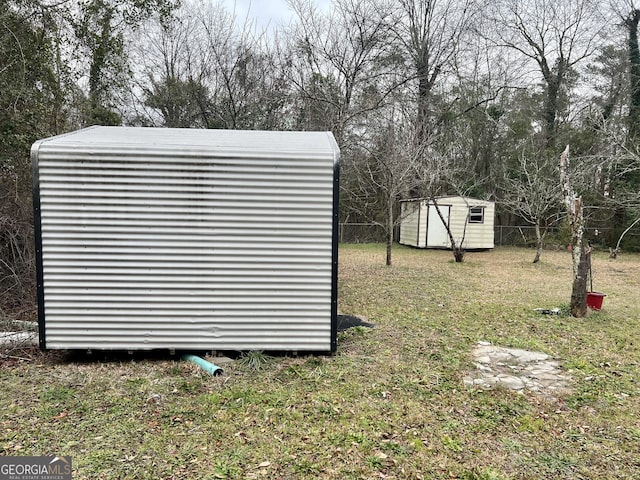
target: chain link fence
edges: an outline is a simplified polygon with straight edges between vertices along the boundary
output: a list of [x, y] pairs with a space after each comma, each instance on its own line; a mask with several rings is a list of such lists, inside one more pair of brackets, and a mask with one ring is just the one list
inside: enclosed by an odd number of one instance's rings
[[[513, 246], [534, 247], [536, 244], [536, 235], [534, 226], [526, 225], [528, 226], [498, 226], [494, 227], [494, 242], [496, 246]], [[565, 248], [570, 241], [568, 232], [563, 232], [559, 227], [552, 227], [549, 230], [545, 239], [545, 244], [547, 248]], [[585, 237], [594, 243], [607, 243], [607, 239], [611, 233], [611, 229], [605, 229], [587, 228], [585, 231]]]
[[[515, 246], [532, 247], [536, 245], [536, 235], [534, 226], [494, 226], [494, 242], [496, 246]], [[561, 241], [558, 228], [550, 228], [547, 234], [545, 244], [550, 245], [554, 244], [561, 245], [565, 242]]]
[[[381, 225], [369, 223], [339, 223], [339, 243], [383, 243], [387, 240], [385, 230]], [[494, 242], [496, 246], [517, 246], [532, 247], [536, 245], [535, 226], [495, 226], [494, 231]], [[549, 229], [545, 242], [548, 248], [565, 248], [569, 240], [564, 238], [565, 234], [558, 228], [554, 227]], [[599, 229], [591, 228], [586, 230], [586, 237], [596, 243], [601, 239], [603, 243], [610, 233], [610, 229]], [[394, 241], [399, 240], [399, 226], [394, 229]]]
[[386, 241], [386, 234], [385, 230], [381, 225], [368, 223], [339, 223], [339, 243], [382, 243]]

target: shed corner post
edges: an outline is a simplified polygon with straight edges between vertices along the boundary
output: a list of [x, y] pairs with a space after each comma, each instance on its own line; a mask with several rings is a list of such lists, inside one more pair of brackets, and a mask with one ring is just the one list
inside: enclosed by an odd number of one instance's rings
[[338, 246], [339, 234], [339, 208], [340, 186], [340, 155], [338, 151], [334, 160], [333, 177], [333, 196], [332, 219], [332, 259], [331, 282], [331, 330], [330, 349], [331, 353], [335, 353], [337, 349], [338, 306], [338, 264], [339, 250]]
[[41, 218], [40, 186], [39, 177], [38, 156], [43, 140], [39, 140], [33, 144], [30, 153], [32, 172], [32, 197], [34, 221], [34, 235], [36, 262], [36, 290], [38, 314], [38, 327], [39, 347], [42, 351], [46, 350], [44, 294], [43, 253], [42, 249], [43, 245], [42, 239]]

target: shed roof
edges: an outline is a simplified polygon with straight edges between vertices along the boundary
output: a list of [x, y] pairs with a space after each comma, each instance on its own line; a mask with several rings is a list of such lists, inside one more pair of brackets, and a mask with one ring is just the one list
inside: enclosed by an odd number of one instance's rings
[[[442, 195], [434, 197], [437, 201], [448, 199], [463, 199], [467, 201], [491, 203], [496, 203], [492, 200], [485, 200], [467, 196], [457, 195]], [[414, 197], [416, 198], [403, 199], [399, 201], [404, 202], [415, 202], [420, 201], [422, 202], [431, 200], [431, 197]]]
[[186, 129], [170, 128], [146, 127], [93, 126], [81, 130], [44, 139], [40, 143], [64, 146], [124, 147], [129, 147], [133, 149], [155, 147], [201, 150], [215, 150], [220, 153], [249, 152], [258, 156], [271, 153], [288, 154], [294, 153], [306, 155], [315, 155], [327, 153], [337, 154], [339, 148], [330, 132], [270, 131], [244, 130]]

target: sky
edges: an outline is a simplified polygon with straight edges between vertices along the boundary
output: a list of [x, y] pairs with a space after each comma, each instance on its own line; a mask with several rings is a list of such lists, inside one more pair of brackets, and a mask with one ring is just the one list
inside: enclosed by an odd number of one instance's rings
[[[273, 27], [279, 24], [288, 24], [292, 18], [292, 13], [287, 4], [286, 0], [222, 0], [229, 10], [234, 12], [234, 6], [236, 15], [239, 21], [243, 21], [248, 13], [250, 21], [255, 19], [256, 23], [259, 28]], [[331, 0], [313, 0], [322, 10], [328, 10], [331, 4]]]

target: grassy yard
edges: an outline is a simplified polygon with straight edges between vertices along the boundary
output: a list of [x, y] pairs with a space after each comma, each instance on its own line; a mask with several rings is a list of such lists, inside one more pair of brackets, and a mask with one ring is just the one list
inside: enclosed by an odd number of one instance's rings
[[[340, 312], [366, 317], [376, 329], [354, 328], [340, 335], [336, 356], [266, 357], [258, 371], [247, 362], [233, 362], [221, 377], [210, 377], [191, 364], [165, 359], [86, 360], [55, 354], [37, 355], [30, 361], [4, 358], [0, 376], [0, 455], [62, 454], [74, 457], [74, 479], [218, 479], [231, 478], [430, 479], [609, 479], [640, 478], [640, 255], [624, 254], [612, 262], [606, 253], [594, 253], [594, 289], [607, 293], [603, 310], [583, 318], [537, 315], [533, 307], [566, 307], [570, 294], [571, 260], [568, 252], [545, 252], [540, 264], [532, 264], [532, 250], [500, 249], [490, 252], [468, 253], [464, 264], [453, 263], [451, 252], [395, 248], [393, 267], [384, 267], [384, 247], [377, 245], [340, 247]], [[555, 402], [502, 389], [489, 391], [467, 389], [462, 382], [465, 371], [474, 366], [469, 352], [481, 339], [498, 345], [539, 350], [556, 357], [575, 380], [573, 393]]]

